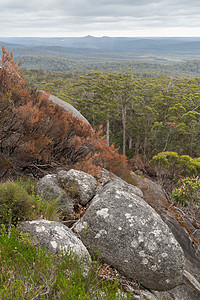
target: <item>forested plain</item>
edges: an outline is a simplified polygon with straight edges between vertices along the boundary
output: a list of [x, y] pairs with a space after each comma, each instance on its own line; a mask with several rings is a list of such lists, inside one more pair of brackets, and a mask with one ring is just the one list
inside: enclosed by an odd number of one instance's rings
[[145, 78], [156, 78], [164, 75], [171, 76], [185, 77], [187, 76], [192, 77], [200, 75], [200, 60], [190, 60], [183, 62], [178, 62], [170, 63], [167, 61], [158, 59], [158, 62], [153, 58], [145, 61], [144, 57], [142, 60], [132, 59], [132, 57], [130, 61], [122, 60], [115, 61], [110, 56], [110, 60], [106, 61], [98, 61], [97, 56], [99, 58], [98, 54], [90, 53], [87, 52], [87, 55], [94, 61], [67, 59], [62, 57], [44, 56], [37, 56], [33, 55], [27, 56], [16, 56], [16, 61], [23, 60], [23, 67], [29, 70], [46, 70], [58, 72], [71, 72], [77, 74], [82, 75], [88, 72], [92, 72], [117, 73], [121, 72], [127, 74], [133, 74], [133, 75]]

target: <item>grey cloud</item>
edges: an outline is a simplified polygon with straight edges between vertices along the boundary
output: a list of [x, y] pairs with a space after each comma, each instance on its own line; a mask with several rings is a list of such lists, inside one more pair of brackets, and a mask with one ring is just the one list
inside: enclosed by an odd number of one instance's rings
[[78, 31], [84, 30], [88, 32], [98, 30], [114, 30], [118, 28], [130, 30], [135, 27], [139, 29], [165, 27], [200, 27], [199, 23], [200, 15], [200, 8], [197, 4], [196, 0], [145, 0], [101, 0], [97, 1], [91, 0], [17, 0], [1, 0], [0, 21], [0, 36], [4, 30], [10, 34], [15, 30], [26, 31], [28, 32], [28, 28], [34, 32], [34, 28], [40, 28], [45, 34], [48, 29], [56, 32], [57, 27], [61, 32]]
[[186, 12], [192, 10], [200, 10], [197, 5], [196, 1], [164, 0], [138, 0], [134, 1], [130, 0], [113, 0], [115, 1], [101, 0], [98, 1], [90, 0], [31, 0], [27, 1], [23, 0], [1, 0], [1, 11], [6, 10], [6, 8], [9, 13], [10, 10], [14, 11], [16, 10], [37, 12], [38, 11], [52, 10], [52, 11], [61, 11], [67, 15], [73, 16], [78, 15], [86, 16], [91, 14], [91, 10], [95, 16], [104, 15], [114, 15], [118, 14], [119, 16], [123, 11], [123, 15], [137, 15], [137, 13], [143, 14], [146, 10], [148, 6], [149, 15], [154, 14], [159, 12], [164, 13], [173, 12], [181, 10]]

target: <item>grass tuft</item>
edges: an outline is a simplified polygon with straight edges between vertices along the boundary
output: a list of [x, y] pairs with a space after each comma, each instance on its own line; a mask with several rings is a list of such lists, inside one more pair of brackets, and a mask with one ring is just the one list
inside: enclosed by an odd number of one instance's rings
[[66, 299], [73, 300], [108, 299], [112, 300], [119, 299], [131, 299], [129, 294], [119, 296], [118, 283], [117, 281], [113, 284], [106, 282], [100, 282], [98, 278], [99, 268], [99, 264], [94, 262], [91, 266], [87, 276], [83, 275], [79, 259], [73, 254], [68, 256], [61, 253], [58, 255], [52, 255], [44, 250], [33, 246], [27, 234], [19, 234], [16, 227], [12, 227], [10, 235], [8, 235], [5, 226], [2, 224], [0, 238], [0, 299], [20, 300], [47, 299]]

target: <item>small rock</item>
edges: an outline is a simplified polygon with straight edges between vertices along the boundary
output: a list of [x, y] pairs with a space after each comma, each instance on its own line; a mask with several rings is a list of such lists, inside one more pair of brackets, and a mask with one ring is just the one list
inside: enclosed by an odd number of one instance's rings
[[56, 174], [49, 174], [40, 179], [36, 186], [36, 193], [43, 199], [47, 201], [55, 199], [57, 199], [61, 209], [69, 218], [74, 216], [74, 203], [72, 199], [66, 194], [64, 190], [59, 187]]

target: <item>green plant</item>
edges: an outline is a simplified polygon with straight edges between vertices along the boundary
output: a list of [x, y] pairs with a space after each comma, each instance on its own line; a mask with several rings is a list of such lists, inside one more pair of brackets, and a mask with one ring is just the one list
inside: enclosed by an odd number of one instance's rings
[[27, 176], [29, 177], [19, 177], [17, 180], [17, 182], [21, 185], [19, 186], [23, 186], [21, 187], [26, 190], [28, 194], [32, 196], [32, 194], [34, 191], [36, 185], [38, 181], [36, 178], [34, 178]]
[[89, 229], [87, 225], [85, 229], [84, 235], [85, 239], [88, 235], [88, 231]]
[[172, 197], [175, 201], [179, 202], [182, 206], [188, 206], [189, 203], [195, 203], [196, 207], [196, 208], [200, 208], [200, 179], [197, 175], [197, 177], [187, 177], [178, 181], [177, 186], [177, 188], [173, 189], [172, 193]]
[[20, 218], [20, 220], [25, 220], [33, 217], [33, 210], [34, 200], [21, 185], [17, 182], [7, 181], [7, 182], [0, 184], [0, 212], [1, 216], [0, 223], [3, 223], [9, 226], [12, 224], [16, 224]]
[[0, 184], [0, 223], [5, 224], [7, 228], [10, 228], [12, 224], [16, 225], [19, 221], [36, 219], [41, 217], [46, 219], [58, 221], [60, 217], [61, 213], [58, 204], [57, 199], [53, 199], [50, 201], [45, 201], [35, 193], [35, 187], [31, 180], [23, 178], [25, 179], [19, 179], [16, 182], [12, 181], [8, 181]]
[[31, 191], [31, 195], [33, 199], [34, 203], [34, 206], [33, 206], [35, 214], [35, 217], [41, 217], [50, 220], [59, 221], [61, 217], [61, 211], [58, 204], [58, 200], [57, 199], [43, 200], [39, 195], [35, 193], [35, 186], [32, 185]]
[[114, 300], [121, 299], [130, 299], [130, 295], [119, 297], [118, 286], [118, 280], [113, 284], [106, 282], [102, 282], [98, 280], [99, 266], [98, 262], [93, 262], [86, 276], [83, 274], [79, 259], [74, 254], [66, 255], [62, 252], [58, 255], [52, 255], [45, 250], [34, 247], [27, 234], [19, 234], [17, 228], [12, 227], [10, 236], [7, 234], [5, 226], [2, 224], [0, 238], [0, 299], [20, 300], [43, 299], [54, 299], [71, 300], [107, 299]]
[[152, 158], [150, 162], [152, 163], [155, 168], [157, 172], [158, 176], [172, 178], [176, 183], [181, 177], [190, 176], [196, 176], [199, 174], [200, 168], [200, 163], [199, 158], [194, 158], [194, 159], [188, 155], [183, 155], [179, 156], [176, 152], [166, 151], [167, 152], [163, 152], [159, 153]]

